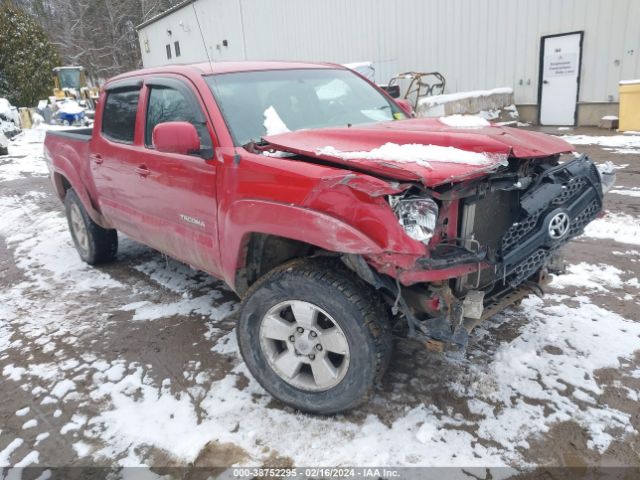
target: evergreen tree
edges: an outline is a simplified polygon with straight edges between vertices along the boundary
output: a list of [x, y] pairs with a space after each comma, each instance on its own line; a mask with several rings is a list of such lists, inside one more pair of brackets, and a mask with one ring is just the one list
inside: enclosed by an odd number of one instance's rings
[[48, 39], [43, 29], [25, 12], [13, 6], [7, 0], [0, 0], [0, 97], [5, 97], [13, 104], [19, 106], [35, 106], [40, 99], [44, 99], [51, 95], [53, 84], [52, 69], [60, 64], [58, 52]]

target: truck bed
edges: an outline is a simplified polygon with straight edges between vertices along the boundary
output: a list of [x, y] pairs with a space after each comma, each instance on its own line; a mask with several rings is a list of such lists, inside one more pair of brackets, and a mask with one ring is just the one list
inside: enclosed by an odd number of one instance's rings
[[85, 141], [89, 141], [92, 137], [93, 131], [93, 127], [88, 127], [86, 128], [74, 128], [62, 130], [47, 130], [47, 135], [59, 136], [69, 138], [76, 140]]

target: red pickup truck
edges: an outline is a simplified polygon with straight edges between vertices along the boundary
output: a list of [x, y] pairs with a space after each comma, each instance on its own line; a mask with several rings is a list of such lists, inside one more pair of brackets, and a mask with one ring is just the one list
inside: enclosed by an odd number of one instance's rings
[[73, 240], [82, 259], [92, 265], [115, 259], [118, 231], [223, 280], [243, 299], [236, 332], [241, 353], [252, 374], [273, 396], [301, 410], [325, 414], [347, 410], [365, 400], [390, 361], [392, 329], [436, 349], [465, 348], [470, 331], [481, 321], [532, 293], [540, 293], [550, 273], [562, 271], [561, 248], [602, 211], [604, 177], [587, 157], [571, 155], [572, 147], [557, 137], [491, 125], [457, 125], [445, 119], [415, 119], [406, 103], [397, 101], [359, 75], [338, 65], [272, 62], [237, 62], [164, 67], [131, 72], [108, 81], [101, 93], [93, 129], [47, 132], [44, 149], [56, 193], [64, 202]]

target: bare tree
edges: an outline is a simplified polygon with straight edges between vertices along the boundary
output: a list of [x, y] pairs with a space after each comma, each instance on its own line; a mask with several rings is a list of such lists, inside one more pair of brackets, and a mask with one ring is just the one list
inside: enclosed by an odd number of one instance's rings
[[91, 80], [96, 83], [119, 73], [141, 67], [141, 61], [135, 26], [177, 4], [181, 0], [13, 0], [12, 3], [32, 15], [45, 30], [51, 41], [57, 47], [64, 64], [85, 66]]

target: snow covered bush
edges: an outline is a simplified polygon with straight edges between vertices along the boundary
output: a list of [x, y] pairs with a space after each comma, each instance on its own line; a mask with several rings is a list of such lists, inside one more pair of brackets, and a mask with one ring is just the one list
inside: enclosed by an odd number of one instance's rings
[[[6, 138], [11, 138], [19, 133], [20, 133], [20, 117], [17, 108], [11, 105], [9, 101], [4, 98], [0, 98], [0, 131], [4, 136]], [[0, 150], [2, 150], [1, 145], [0, 146]]]
[[29, 15], [5, 1], [0, 1], [0, 97], [6, 97], [12, 104], [20, 106], [33, 106], [42, 98], [48, 97], [51, 93], [53, 83], [52, 76], [52, 69], [61, 63], [57, 51], [48, 39], [44, 31]]

